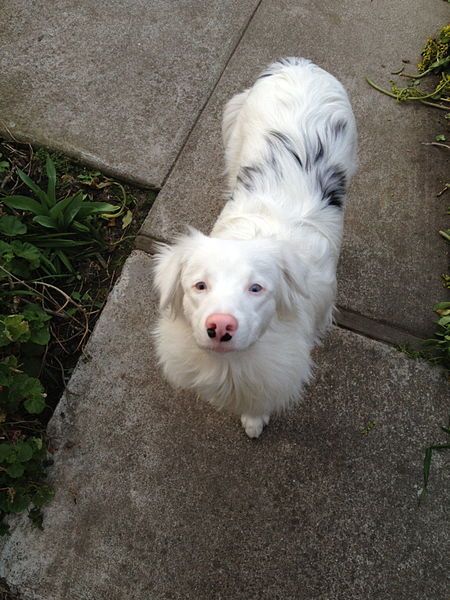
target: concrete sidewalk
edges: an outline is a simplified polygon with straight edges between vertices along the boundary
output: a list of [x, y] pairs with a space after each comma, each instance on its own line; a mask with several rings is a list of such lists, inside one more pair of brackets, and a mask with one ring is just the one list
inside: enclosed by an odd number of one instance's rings
[[58, 494], [46, 510], [43, 533], [31, 529], [25, 518], [7, 541], [4, 549], [2, 574], [22, 592], [24, 600], [141, 600], [174, 598], [198, 600], [224, 599], [355, 600], [445, 600], [446, 580], [445, 557], [446, 538], [445, 505], [450, 476], [448, 456], [442, 455], [434, 460], [428, 501], [419, 508], [416, 496], [422, 482], [423, 447], [436, 440], [447, 409], [447, 384], [441, 372], [420, 361], [413, 361], [382, 344], [336, 328], [317, 356], [317, 378], [296, 412], [275, 420], [257, 442], [247, 439], [237, 420], [221, 415], [190, 394], [173, 392], [161, 379], [155, 361], [149, 327], [156, 315], [149, 274], [152, 258], [137, 250], [127, 263], [87, 347], [88, 360], [81, 361], [51, 422], [50, 432], [57, 450], [51, 476]]
[[[448, 523], [449, 456], [443, 453], [433, 459], [429, 497], [418, 507], [424, 448], [439, 439], [448, 415], [448, 384], [443, 372], [421, 361], [414, 361], [385, 344], [337, 327], [317, 354], [317, 377], [297, 410], [274, 421], [258, 441], [247, 440], [238, 422], [214, 411], [191, 395], [172, 391], [161, 378], [155, 360], [150, 331], [157, 312], [151, 286], [151, 255], [139, 249], [129, 258], [117, 283], [49, 427], [56, 449], [51, 476], [57, 495], [45, 512], [43, 533], [30, 528], [26, 518], [20, 520], [3, 548], [0, 572], [25, 600], [273, 599], [292, 600], [444, 600], [446, 593], [445, 553]], [[109, 98], [95, 91], [86, 96], [88, 107], [82, 116], [76, 108], [65, 122], [63, 112], [70, 109], [68, 76], [85, 65], [72, 54], [59, 52], [56, 57], [30, 50], [40, 78], [49, 83], [37, 97], [38, 124], [26, 110], [33, 98], [22, 81], [17, 108], [14, 104], [14, 86], [5, 88], [3, 122], [16, 122], [19, 133], [58, 148], [77, 140], [74, 152], [86, 158], [94, 147], [95, 161], [122, 176], [159, 185], [170, 174], [139, 236], [139, 248], [151, 252], [153, 239], [166, 239], [189, 223], [207, 232], [221, 207], [222, 171], [220, 121], [224, 101], [250, 83], [262, 67], [279, 55], [305, 54], [336, 74], [349, 89], [359, 124], [362, 166], [351, 190], [340, 276], [340, 300], [352, 329], [383, 328], [385, 339], [406, 340], [430, 331], [432, 302], [443, 297], [438, 278], [446, 267], [445, 249], [436, 232], [442, 225], [444, 207], [434, 198], [445, 178], [444, 160], [436, 149], [420, 145], [441, 130], [440, 116], [420, 107], [401, 107], [366, 86], [366, 74], [385, 84], [404, 58], [414, 62], [421, 42], [447, 20], [448, 5], [421, 0], [343, 1], [337, 6], [314, 2], [243, 2], [179, 4], [135, 1], [127, 8], [110, 3], [103, 13], [92, 2], [84, 24], [99, 39], [92, 51], [110, 77]], [[19, 2], [28, 40], [39, 40], [41, 26], [54, 37], [47, 48], [63, 48], [68, 37], [72, 52], [83, 33], [72, 25], [84, 10], [65, 0], [65, 10], [54, 15], [48, 2], [35, 2], [29, 15]], [[6, 80], [19, 81], [29, 55], [8, 1], [10, 53], [2, 59]], [[192, 83], [193, 103], [173, 101], [180, 80]], [[134, 71], [139, 44], [144, 44], [148, 72], [141, 80]], [[90, 66], [86, 82], [101, 82], [100, 74]], [[115, 94], [114, 80], [124, 92], [140, 80], [132, 94]], [[55, 128], [50, 117], [42, 109], [46, 103], [55, 110]], [[124, 113], [136, 124], [124, 135]], [[88, 44], [81, 46], [86, 58], [92, 50]], [[148, 112], [138, 103], [148, 96]], [[211, 62], [201, 60], [206, 47]], [[147, 35], [151, 23], [156, 41]]]
[[131, 0], [124, 1], [88, 0], [81, 3], [70, 0], [61, 0], [56, 4], [47, 0], [3, 0], [2, 5], [2, 51], [0, 55], [1, 88], [0, 103], [0, 130], [16, 137], [55, 148], [116, 176], [148, 186], [161, 187], [196, 119], [240, 38], [257, 4], [258, 0], [222, 0], [218, 2], [200, 2], [193, 0], [182, 2]]

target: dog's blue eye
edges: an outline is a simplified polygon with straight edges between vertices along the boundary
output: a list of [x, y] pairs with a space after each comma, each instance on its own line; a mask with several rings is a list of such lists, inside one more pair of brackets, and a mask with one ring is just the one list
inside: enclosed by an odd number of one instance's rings
[[255, 293], [259, 293], [263, 289], [261, 285], [257, 284], [252, 284], [249, 289], [250, 292]]
[[202, 291], [203, 291], [207, 289], [207, 286], [205, 282], [201, 281], [196, 283], [195, 284], [194, 286], [197, 290]]

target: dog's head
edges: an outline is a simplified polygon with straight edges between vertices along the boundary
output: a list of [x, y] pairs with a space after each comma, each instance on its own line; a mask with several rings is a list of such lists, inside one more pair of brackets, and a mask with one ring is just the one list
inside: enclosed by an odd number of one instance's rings
[[155, 284], [159, 293], [161, 310], [169, 312], [173, 318], [183, 317], [189, 324], [196, 343], [203, 348], [218, 352], [243, 350], [256, 342], [264, 333], [274, 318], [289, 319], [294, 317], [298, 308], [299, 295], [307, 296], [306, 267], [295, 254], [289, 243], [275, 240], [227, 240], [209, 237], [193, 230], [190, 234], [180, 238], [173, 246], [161, 245], [155, 259]]

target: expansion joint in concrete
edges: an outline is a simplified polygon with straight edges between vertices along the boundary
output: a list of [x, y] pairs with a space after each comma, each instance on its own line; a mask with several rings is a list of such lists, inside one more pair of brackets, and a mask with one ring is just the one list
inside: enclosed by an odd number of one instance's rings
[[406, 346], [413, 350], [419, 350], [422, 345], [422, 339], [399, 327], [388, 323], [381, 322], [368, 316], [362, 315], [354, 311], [338, 306], [335, 317], [336, 325], [343, 329], [346, 329], [358, 334], [387, 344], [393, 346]]

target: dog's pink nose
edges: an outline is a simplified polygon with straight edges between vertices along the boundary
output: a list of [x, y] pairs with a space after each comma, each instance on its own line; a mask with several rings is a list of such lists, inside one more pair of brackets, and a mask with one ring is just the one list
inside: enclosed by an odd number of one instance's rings
[[235, 317], [229, 314], [211, 314], [206, 320], [205, 326], [206, 324], [207, 333], [210, 338], [217, 338], [222, 342], [226, 342], [232, 339], [232, 335], [238, 328], [238, 323]]

